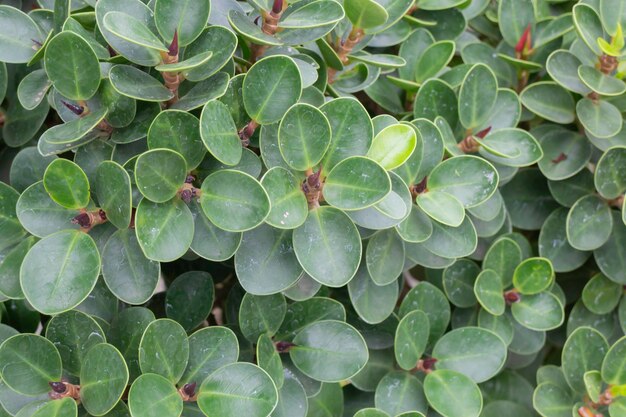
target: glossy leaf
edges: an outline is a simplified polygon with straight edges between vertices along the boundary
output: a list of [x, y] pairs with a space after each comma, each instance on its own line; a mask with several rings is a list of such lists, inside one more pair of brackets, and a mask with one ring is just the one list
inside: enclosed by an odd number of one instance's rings
[[101, 343], [89, 349], [83, 360], [80, 377], [81, 385], [80, 395], [82, 404], [89, 413], [95, 415], [102, 415], [107, 413], [113, 409], [120, 399], [125, 389], [129, 379], [128, 369], [122, 355], [114, 346], [105, 343]]
[[171, 383], [175, 383], [182, 377], [187, 365], [189, 353], [189, 344], [185, 331], [181, 325], [174, 321], [169, 319], [158, 319], [149, 324], [142, 337], [139, 347], [139, 363], [141, 370], [144, 374], [157, 374], [165, 378]]
[[481, 411], [483, 402], [479, 388], [470, 378], [458, 372], [451, 370], [437, 370], [427, 375], [424, 381], [424, 391], [430, 406], [443, 415], [450, 417], [478, 417]]
[[83, 170], [77, 165], [71, 161], [64, 159], [58, 159], [49, 164], [44, 174], [43, 183], [47, 192], [56, 203], [64, 207], [74, 209], [85, 208], [89, 202], [89, 182]]
[[172, 383], [162, 376], [150, 373], [145, 373], [136, 379], [130, 388], [128, 402], [129, 408], [132, 416], [141, 417], [147, 417], [157, 413], [161, 416], [166, 417], [171, 417], [180, 416], [183, 409], [183, 401], [175, 387]]

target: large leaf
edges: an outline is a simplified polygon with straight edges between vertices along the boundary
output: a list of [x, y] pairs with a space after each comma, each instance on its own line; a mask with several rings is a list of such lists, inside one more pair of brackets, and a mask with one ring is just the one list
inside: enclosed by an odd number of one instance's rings
[[148, 132], [148, 145], [150, 149], [161, 148], [169, 149], [179, 153], [183, 157], [187, 164], [187, 170], [190, 171], [196, 168], [202, 161], [205, 155], [201, 137], [200, 122], [194, 115], [182, 111], [172, 110], [169, 110], [159, 113], [152, 123]]
[[242, 146], [241, 141], [237, 133], [237, 128], [227, 106], [221, 102], [216, 100], [211, 100], [203, 107], [200, 122], [200, 134], [205, 146], [211, 154], [218, 160], [224, 164], [229, 165], [235, 165], [240, 162], [242, 153]]
[[175, 32], [178, 37], [178, 42], [180, 46], [186, 46], [196, 39], [207, 25], [212, 3], [208, 0], [187, 0], [182, 2], [179, 0], [160, 0], [156, 2], [154, 7], [156, 28], [164, 39], [169, 42], [173, 39]]
[[330, 320], [322, 320], [310, 324], [300, 331], [293, 340], [295, 346], [290, 349], [290, 356], [296, 366], [304, 373], [313, 379], [325, 382], [335, 382], [352, 377], [364, 367], [368, 359], [368, 351], [364, 340], [358, 331], [351, 326], [343, 322]]
[[608, 344], [605, 338], [596, 330], [592, 328], [582, 326], [571, 333], [563, 347], [562, 358], [563, 373], [568, 385], [575, 391], [582, 394], [586, 391], [583, 377], [586, 372], [592, 370], [600, 370], [602, 366], [604, 357], [608, 351]]
[[2, 364], [0, 371], [4, 383], [13, 390], [24, 395], [34, 396], [48, 392], [50, 388], [48, 384], [52, 381], [60, 381], [62, 373], [61, 358], [55, 346], [44, 337], [32, 334], [19, 334], [9, 338], [0, 345], [0, 360]]
[[201, 205], [204, 212], [211, 222], [221, 229], [234, 232], [246, 231], [257, 227], [269, 214], [271, 207], [269, 197], [259, 182], [251, 176], [240, 171], [232, 170], [222, 170], [213, 173], [205, 179], [202, 185]]
[[142, 337], [139, 347], [139, 363], [141, 370], [144, 374], [157, 374], [164, 377], [173, 384], [177, 382], [182, 376], [187, 366], [189, 351], [189, 344], [186, 333], [183, 327], [175, 321], [168, 319], [158, 319], [149, 324]]
[[82, 404], [89, 413], [93, 415], [102, 415], [107, 413], [113, 409], [120, 399], [126, 388], [129, 378], [129, 374], [127, 366], [121, 353], [112, 345], [105, 343], [101, 343], [91, 348], [85, 356], [82, 365], [80, 377], [81, 386], [80, 395]]
[[[315, 209], [310, 212], [305, 223], [293, 231], [293, 246], [298, 260], [306, 272], [317, 281], [325, 285], [333, 287], [341, 287], [350, 281], [356, 272], [361, 260], [362, 246], [359, 234], [353, 222], [341, 211], [332, 207], [324, 206]], [[323, 257], [326, 262], [318, 262], [318, 257]]]
[[463, 126], [468, 130], [472, 130], [480, 126], [489, 119], [496, 103], [498, 83], [495, 74], [485, 65], [481, 64], [477, 64], [467, 73], [464, 79], [459, 92], [459, 119]]
[[52, 199], [58, 204], [66, 208], [75, 209], [85, 208], [89, 202], [89, 183], [87, 177], [81, 168], [76, 164], [69, 160], [59, 158], [52, 162], [45, 171], [43, 179], [43, 183], [46, 190]]
[[308, 104], [300, 103], [291, 107], [281, 120], [278, 133], [278, 140], [280, 151], [287, 164], [295, 170], [303, 171], [315, 167], [322, 159], [330, 144], [331, 135], [330, 124], [322, 112], [315, 107]]
[[87, 100], [95, 94], [100, 84], [100, 69], [97, 56], [87, 41], [73, 32], [62, 32], [52, 38], [47, 45], [45, 55], [45, 69], [56, 90], [66, 97], [73, 100]]
[[286, 56], [270, 56], [255, 63], [248, 71], [243, 82], [242, 93], [244, 106], [249, 116], [259, 124], [269, 124], [279, 121], [291, 106], [299, 100], [302, 89], [302, 82], [299, 70], [293, 59]]
[[156, 203], [162, 203], [166, 202], [174, 197], [185, 182], [187, 174], [187, 166], [185, 160], [182, 155], [177, 152], [167, 149], [153, 149], [142, 154], [136, 159], [134, 174], [138, 190], [142, 193], [145, 198]]
[[481, 411], [483, 402], [480, 390], [476, 384], [468, 377], [458, 372], [451, 370], [436, 370], [426, 375], [424, 382], [424, 391], [430, 406], [443, 415], [449, 417], [478, 417]]
[[132, 417], [149, 417], [157, 414], [163, 417], [176, 417], [180, 416], [183, 409], [183, 402], [181, 397], [175, 386], [165, 378], [159, 375], [150, 373], [145, 373], [136, 379], [133, 383], [129, 391], [128, 404]]
[[274, 409], [278, 401], [278, 394], [275, 384], [267, 373], [255, 365], [247, 363], [235, 363], [224, 366], [213, 373], [199, 387], [198, 404], [201, 410], [207, 415], [217, 415], [227, 417], [238, 417], [243, 415], [268, 416]]
[[33, 246], [24, 259], [23, 267], [20, 272], [20, 280], [22, 288], [27, 299], [35, 309], [45, 314], [56, 314], [74, 308], [86, 298], [94, 287], [100, 271], [100, 257], [94, 240], [88, 235], [79, 231], [65, 230], [51, 235], [38, 242]]
[[37, 52], [40, 46], [44, 43], [45, 37], [35, 22], [26, 14], [17, 8], [6, 5], [0, 5], [0, 61], [8, 63], [28, 63]]

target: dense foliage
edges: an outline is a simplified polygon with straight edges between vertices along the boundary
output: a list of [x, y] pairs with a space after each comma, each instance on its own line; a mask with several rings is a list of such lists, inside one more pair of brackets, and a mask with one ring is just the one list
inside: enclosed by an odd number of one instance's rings
[[0, 417], [181, 417], [481, 417], [626, 417], [626, 127], [621, 114], [626, 111], [625, 0], [175, 0], [0, 0], [0, 317]]

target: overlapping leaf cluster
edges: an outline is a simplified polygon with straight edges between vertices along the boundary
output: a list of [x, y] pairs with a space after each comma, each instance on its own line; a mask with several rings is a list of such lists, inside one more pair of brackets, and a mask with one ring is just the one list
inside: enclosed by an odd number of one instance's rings
[[0, 416], [219, 417], [367, 417], [626, 416], [626, 128], [625, 0], [148, 0], [1, 0], [0, 5], [0, 176]]

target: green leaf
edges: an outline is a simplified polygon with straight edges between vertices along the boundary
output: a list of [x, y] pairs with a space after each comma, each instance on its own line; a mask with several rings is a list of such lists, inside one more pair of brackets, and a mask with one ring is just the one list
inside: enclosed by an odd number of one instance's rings
[[537, 294], [547, 289], [553, 284], [555, 276], [551, 262], [547, 259], [543, 258], [530, 258], [525, 260], [516, 267], [513, 276], [513, 284], [516, 290], [523, 294], [528, 295]]
[[128, 14], [120, 12], [113, 11], [105, 14], [103, 18], [104, 27], [114, 35], [126, 41], [140, 46], [144, 48], [152, 49], [163, 52], [167, 52], [169, 48], [151, 31], [149, 27], [145, 25], [139, 20]]
[[213, 281], [210, 274], [206, 272], [196, 271], [190, 271], [182, 274], [176, 278], [168, 288], [165, 300], [165, 310], [167, 317], [173, 319], [183, 326], [186, 331], [190, 331], [202, 324], [203, 321], [207, 319], [213, 307], [214, 295]]
[[115, 65], [109, 72], [110, 81], [115, 90], [122, 95], [139, 100], [145, 101], [158, 102], [168, 101], [174, 97], [173, 93], [156, 79], [137, 68], [127, 65]]
[[249, 363], [234, 363], [222, 367], [210, 375], [201, 385], [198, 392], [198, 405], [205, 415], [217, 415], [225, 417], [235, 417], [247, 414], [262, 416], [269, 416], [276, 406], [278, 399], [278, 394], [275, 384], [267, 373], [257, 366]]
[[137, 239], [143, 252], [148, 259], [163, 262], [170, 262], [183, 256], [189, 248], [193, 239], [194, 229], [193, 217], [190, 210], [183, 201], [177, 198], [164, 203], [155, 203], [143, 198], [136, 209], [135, 223]]
[[247, 72], [243, 82], [242, 93], [244, 106], [249, 116], [259, 124], [270, 124], [280, 120], [291, 106], [297, 102], [301, 96], [302, 84], [301, 76], [297, 66], [293, 60], [286, 56], [270, 56], [255, 63]]
[[[0, 182], [0, 249], [5, 249], [18, 243], [25, 234], [24, 229], [20, 223], [28, 223], [21, 220], [20, 212], [21, 206], [17, 205], [30, 195], [24, 193], [21, 195], [14, 189], [3, 182]], [[37, 197], [41, 197], [49, 199], [45, 192], [40, 182], [40, 187], [37, 187], [39, 192]], [[57, 205], [51, 201], [52, 205]], [[61, 211], [65, 211], [62, 207]]]
[[394, 351], [396, 360], [399, 366], [403, 369], [409, 371], [416, 367], [418, 362], [421, 358], [427, 346], [429, 336], [430, 326], [428, 317], [422, 310], [414, 310], [405, 315], [400, 321], [396, 329], [394, 341]]
[[154, 149], [141, 154], [136, 160], [134, 173], [136, 185], [144, 197], [153, 202], [158, 203], [164, 203], [176, 196], [182, 186], [185, 182], [187, 175], [187, 168], [185, 160], [182, 155], [177, 152], [165, 148], [161, 149]]
[[546, 69], [555, 82], [573, 92], [585, 95], [591, 92], [591, 91], [581, 80], [578, 74], [578, 69], [582, 64], [582, 63], [577, 56], [570, 52], [565, 50], [555, 50], [548, 58], [546, 65]]
[[337, 164], [343, 160], [351, 156], [362, 155], [366, 155], [371, 145], [373, 137], [373, 128], [371, 120], [367, 112], [361, 103], [355, 99], [351, 98], [339, 98], [326, 102], [320, 109], [329, 121], [331, 128], [331, 143], [321, 164], [326, 171], [330, 170]]
[[475, 281], [481, 269], [472, 261], [464, 259], [460, 259], [453, 264], [449, 266], [444, 270], [442, 278], [443, 289], [451, 303], [460, 308], [468, 308], [475, 305], [477, 301], [473, 290]]
[[120, 165], [113, 161], [104, 161], [97, 168], [95, 189], [97, 197], [101, 207], [105, 211], [108, 220], [116, 227], [120, 229], [127, 228], [130, 224], [132, 212], [132, 195], [131, 180], [127, 171]]
[[63, 150], [73, 146], [84, 138], [90, 138], [89, 134], [93, 132], [106, 116], [107, 112], [107, 108], [101, 108], [82, 117], [53, 127], [45, 131], [40, 138], [40, 147], [42, 142], [54, 145], [62, 145]]
[[354, 414], [354, 417], [390, 417], [388, 416], [390, 415], [383, 411], [376, 408], [365, 408], [358, 411], [358, 412]]
[[[265, 295], [274, 294], [287, 289], [294, 285], [302, 275], [303, 271], [294, 252], [290, 230], [278, 229], [268, 225], [261, 225], [255, 229], [245, 232], [234, 261], [238, 280], [244, 289], [249, 293], [257, 295]], [[261, 264], [257, 261], [260, 259], [264, 260]]]
[[202, 110], [200, 121], [200, 134], [203, 142], [208, 150], [217, 160], [226, 165], [235, 165], [240, 162], [242, 154], [242, 147], [241, 140], [238, 135], [237, 128], [227, 106], [218, 100], [213, 100], [206, 103]]
[[212, 223], [218, 227], [227, 231], [239, 232], [253, 229], [263, 222], [269, 214], [271, 207], [268, 194], [257, 180], [251, 176], [242, 172], [233, 170], [222, 170], [213, 173], [206, 178], [202, 184], [202, 192], [200, 200], [203, 211]]
[[276, 166], [268, 170], [261, 179], [261, 183], [270, 198], [271, 210], [265, 222], [277, 228], [284, 229], [293, 229], [303, 224], [308, 214], [308, 206], [306, 198], [301, 189], [301, 185], [296, 178], [291, 172], [284, 168]]
[[158, 114], [156, 118], [152, 121], [147, 138], [149, 149], [164, 148], [169, 149], [179, 153], [185, 159], [188, 172], [194, 169], [201, 163], [204, 158], [205, 154], [199, 129], [200, 121], [193, 115], [182, 111], [174, 110], [167, 110]]
[[186, 79], [192, 81], [196, 82], [204, 80], [208, 78], [224, 67], [232, 57], [237, 46], [237, 39], [234, 33], [225, 27], [221, 26], [210, 26], [205, 29], [196, 40], [185, 48], [184, 53], [185, 59], [190, 59], [208, 51], [213, 52], [209, 60], [197, 67], [184, 71]]
[[532, 165], [541, 160], [544, 155], [542, 148], [537, 141], [531, 134], [524, 130], [515, 128], [499, 129], [488, 135], [483, 139], [473, 138], [481, 145], [480, 154], [489, 160], [507, 166], [520, 167]]
[[370, 276], [366, 264], [362, 263], [356, 274], [348, 284], [348, 290], [351, 302], [359, 317], [365, 322], [371, 324], [377, 324], [382, 322], [392, 314], [398, 298], [398, 285], [396, 280], [380, 287]]
[[180, 46], [185, 46], [189, 44], [198, 37], [207, 25], [211, 8], [211, 2], [208, 0], [187, 0], [182, 2], [178, 0], [158, 0], [155, 4], [154, 8], [156, 28], [164, 39], [170, 43], [176, 32], [178, 36], [178, 42]]
[[535, 23], [534, 5], [531, 0], [523, 0], [519, 1], [513, 0], [504, 0], [499, 3], [498, 12], [498, 22], [500, 30], [504, 39], [508, 45], [514, 47], [518, 42], [527, 26]]
[[334, 1], [314, 1], [308, 3], [295, 11], [286, 15], [279, 21], [278, 26], [285, 29], [289, 28], [294, 29], [313, 28], [323, 26], [340, 21], [345, 15], [343, 9], [340, 4]]
[[257, 362], [259, 366], [269, 374], [278, 389], [282, 388], [284, 381], [285, 374], [284, 376], [283, 368], [279, 353], [276, 349], [272, 340], [267, 334], [261, 334], [257, 342], [256, 351]]
[[295, 302], [288, 305], [286, 314], [280, 329], [276, 336], [277, 339], [286, 339], [291, 340], [295, 337], [297, 333], [309, 324], [322, 320], [332, 320], [345, 321], [346, 317], [346, 312], [344, 306], [337, 301], [329, 298], [319, 297], [312, 297], [306, 300]]
[[420, 243], [428, 239], [431, 235], [433, 230], [432, 223], [424, 211], [416, 205], [412, 205], [412, 207], [409, 216], [399, 224], [395, 226], [396, 230], [402, 239], [407, 242]]
[[[441, 116], [451, 124], [455, 125], [458, 120], [458, 100], [455, 91], [448, 84], [441, 80], [436, 78], [431, 78], [422, 84], [418, 91], [413, 104], [413, 114], [414, 118], [418, 119], [422, 118], [434, 121], [437, 116]], [[417, 126], [422, 136], [425, 136], [423, 129], [420, 129], [421, 126]], [[416, 124], [414, 120], [413, 124]]]
[[17, 8], [6, 5], [0, 5], [0, 61], [7, 63], [27, 63], [38, 52], [39, 46], [44, 43], [45, 37], [35, 22], [26, 14]]
[[518, 228], [525, 230], [536, 230], [540, 229], [545, 220], [553, 210], [560, 207], [552, 197], [545, 178], [538, 169], [529, 168], [519, 172], [514, 178], [500, 189], [513, 225]]
[[619, 197], [626, 189], [626, 174], [622, 168], [626, 160], [626, 146], [617, 146], [609, 149], [602, 155], [596, 166], [594, 177], [594, 183], [596, 188], [602, 197], [609, 199], [613, 199]]
[[[626, 354], [626, 337], [622, 337], [616, 342], [611, 347], [606, 354], [602, 363], [601, 372], [603, 381], [612, 385], [622, 385], [626, 384], [626, 365], [624, 362], [624, 358]], [[594, 364], [597, 363], [595, 359], [594, 357]]]
[[80, 377], [81, 386], [80, 395], [82, 404], [89, 413], [93, 415], [102, 415], [107, 413], [113, 409], [120, 399], [127, 386], [129, 378], [129, 374], [127, 366], [121, 353], [112, 345], [105, 343], [100, 343], [91, 348], [86, 354], [83, 360]]
[[228, 22], [235, 32], [254, 43], [261, 45], [282, 45], [282, 41], [272, 35], [269, 35], [262, 31], [262, 28], [255, 24], [253, 22], [247, 15], [240, 11], [232, 8], [228, 13]]
[[63, 398], [56, 401], [34, 401], [29, 403], [20, 410], [16, 416], [23, 417], [21, 416], [44, 417], [68, 417], [77, 416], [77, 404], [75, 400], [71, 398]]
[[426, 413], [428, 408], [428, 404], [424, 395], [424, 390], [422, 384], [418, 378], [406, 372], [397, 371], [393, 371], [384, 376], [379, 383], [376, 388], [374, 400], [377, 407], [395, 416], [404, 416], [404, 413], [409, 411]]
[[557, 297], [548, 291], [532, 295], [522, 295], [520, 300], [511, 306], [511, 311], [515, 319], [524, 326], [532, 330], [551, 330], [560, 326], [564, 320], [564, 315], [563, 306]]
[[476, 64], [467, 73], [460, 88], [458, 101], [459, 105], [459, 118], [462, 125], [469, 130], [473, 130], [483, 125], [491, 116], [495, 106], [498, 92], [498, 83], [495, 74], [485, 64]]
[[430, 78], [434, 77], [446, 67], [454, 55], [455, 49], [455, 44], [451, 41], [446, 40], [433, 43], [427, 47], [419, 58], [416, 64], [414, 78], [417, 83], [421, 84]]
[[477, 383], [487, 381], [497, 374], [503, 366], [507, 357], [506, 345], [499, 336], [489, 330], [469, 326], [453, 330], [442, 337], [435, 345], [431, 354], [437, 360], [436, 365], [437, 370], [450, 370], [458, 372], [470, 378]]
[[362, 29], [366, 31], [373, 28], [384, 24], [388, 20], [389, 16], [385, 8], [378, 3], [372, 0], [347, 0], [349, 1], [344, 1], [343, 6], [346, 16], [355, 28]]
[[622, 294], [620, 285], [610, 280], [602, 274], [598, 273], [591, 278], [586, 284], [582, 293], [582, 300], [586, 308], [595, 314], [601, 315], [610, 313], [616, 308], [620, 301]]
[[131, 381], [138, 377], [141, 373], [139, 365], [139, 346], [143, 333], [150, 323], [156, 319], [153, 312], [143, 307], [130, 307], [121, 311], [117, 317], [111, 323], [111, 327], [109, 333], [109, 342], [115, 346], [123, 354], [129, 368], [130, 379]]
[[499, 179], [498, 173], [490, 163], [474, 156], [465, 155], [450, 158], [436, 166], [430, 174], [428, 178], [428, 191], [441, 191], [449, 194], [458, 199], [466, 208], [476, 206], [487, 200], [495, 191], [498, 185]]
[[[17, 91], [18, 98], [22, 106], [27, 110], [33, 110], [38, 106], [45, 97], [47, 92], [52, 85], [52, 83], [43, 69], [39, 69], [27, 74], [20, 82]], [[0, 92], [2, 92], [2, 87], [0, 84]], [[0, 94], [0, 99], [3, 99], [2, 94]]]
[[223, 261], [232, 257], [240, 245], [243, 235], [239, 232], [228, 232], [218, 228], [208, 219], [202, 210], [200, 203], [197, 199], [191, 201], [189, 206], [194, 222], [194, 228], [193, 239], [190, 248], [196, 254], [206, 259], [214, 261]]
[[561, 124], [568, 124], [573, 122], [575, 118], [575, 114], [574, 101], [570, 93], [558, 84], [551, 82], [537, 82], [530, 85], [523, 90], [520, 95], [520, 99], [522, 103], [527, 109], [546, 120]]
[[[304, 270], [315, 280], [330, 287], [340, 287], [348, 283], [355, 274], [360, 263], [362, 250], [361, 238], [353, 222], [341, 211], [333, 207], [323, 206], [310, 211], [305, 223], [293, 231], [293, 244], [296, 255]], [[319, 262], [318, 259], [325, 259], [325, 262]]]
[[168, 319], [158, 319], [149, 324], [142, 337], [139, 347], [139, 364], [143, 374], [157, 374], [167, 379], [170, 383], [175, 384], [182, 376], [187, 366], [189, 354], [189, 344], [186, 333], [183, 327], [175, 321]]
[[186, 370], [178, 385], [203, 381], [212, 373], [223, 366], [236, 362], [239, 355], [239, 346], [236, 335], [229, 328], [218, 326], [211, 326], [198, 330], [189, 337], [189, 358]]
[[25, 257], [20, 273], [20, 282], [26, 298], [35, 309], [44, 314], [53, 315], [74, 308], [86, 298], [95, 286], [100, 270], [100, 257], [95, 243], [92, 238], [85, 233], [71, 230], [65, 230], [48, 236], [35, 244]]
[[299, 103], [291, 107], [281, 120], [278, 133], [278, 141], [281, 154], [289, 166], [295, 170], [302, 171], [315, 167], [322, 159], [330, 144], [331, 134], [329, 122], [322, 112], [315, 107], [307, 104]]
[[28, 237], [15, 246], [11, 247], [6, 253], [3, 253], [4, 258], [0, 263], [0, 296], [13, 299], [23, 299], [24, 295], [21, 288], [19, 278], [19, 273], [23, 260], [27, 253], [36, 241], [36, 237]]
[[279, 400], [277, 405], [271, 415], [273, 417], [305, 417], [308, 410], [308, 403], [305, 390], [300, 382], [294, 377], [290, 377], [288, 373], [285, 377], [283, 385], [279, 391]]
[[522, 260], [522, 249], [514, 240], [504, 237], [495, 241], [488, 250], [483, 261], [483, 269], [491, 269], [495, 271], [502, 281], [502, 286], [506, 289], [513, 281], [513, 274], [517, 266]]
[[95, 94], [100, 84], [100, 69], [97, 56], [87, 41], [73, 32], [62, 32], [52, 38], [47, 45], [44, 59], [46, 72], [55, 88], [64, 96], [73, 100], [87, 100]]
[[603, 73], [594, 67], [586, 66], [580, 66], [578, 69], [578, 74], [583, 83], [592, 90], [597, 93], [604, 96], [617, 96], [626, 92], [626, 83], [617, 78]]
[[587, 371], [596, 370], [600, 370], [604, 359], [609, 349], [608, 343], [602, 334], [592, 328], [583, 326], [578, 328], [570, 334], [563, 348], [562, 357], [561, 356], [563, 373], [568, 384], [575, 392], [582, 394], [586, 392], [584, 381], [584, 375]]
[[330, 205], [343, 210], [354, 210], [366, 208], [380, 202], [391, 190], [391, 180], [383, 167], [373, 160], [365, 157], [356, 156], [348, 158], [336, 165], [329, 173], [324, 183], [324, 198]]
[[598, 56], [602, 54], [600, 47], [598, 46], [597, 39], [604, 37], [604, 32], [600, 18], [595, 10], [590, 6], [586, 4], [577, 4], [573, 9], [573, 19], [576, 30], [579, 36], [588, 48], [590, 48], [593, 53]]
[[47, 192], [56, 203], [64, 207], [74, 209], [78, 209], [86, 207], [89, 203], [89, 183], [87, 177], [80, 167], [72, 161], [65, 159], [57, 159], [49, 164], [44, 174], [43, 183]]
[[533, 397], [533, 407], [542, 415], [548, 417], [568, 417], [572, 415], [572, 399], [569, 391], [551, 382], [543, 382], [535, 390]]
[[8, 203], [2, 206], [2, 233], [1, 247], [10, 246], [14, 244], [24, 235], [24, 231], [13, 217], [11, 212], [14, 206], [19, 221], [28, 232], [38, 237], [43, 237], [64, 229], [77, 229], [81, 226], [72, 224], [71, 220], [80, 213], [76, 210], [64, 208], [53, 201], [44, 188], [43, 181], [39, 181], [28, 188], [20, 195], [15, 206], [12, 194], [18, 194], [13, 190], [2, 183], [0, 187], [3, 197], [1, 201]]
[[612, 230], [613, 222], [613, 218], [611, 214], [611, 209], [605, 201], [599, 197], [594, 195], [588, 195], [580, 199], [573, 205], [568, 214], [567, 219], [567, 234], [568, 240], [572, 247], [579, 250], [593, 250], [598, 248], [604, 244], [609, 238]]
[[417, 144], [417, 138], [415, 130], [409, 125], [399, 124], [395, 124], [385, 128], [376, 135], [368, 152], [367, 156], [377, 162], [387, 170], [392, 170], [397, 168], [406, 162], [414, 151]]
[[407, 293], [400, 307], [399, 315], [403, 317], [412, 311], [419, 310], [423, 311], [428, 317], [430, 326], [429, 339], [429, 345], [432, 345], [446, 330], [450, 321], [450, 306], [446, 297], [442, 291], [429, 282], [422, 281]]
[[246, 293], [243, 298], [239, 310], [239, 326], [243, 335], [252, 343], [256, 342], [261, 334], [266, 334], [271, 337], [278, 331], [286, 313], [286, 302], [283, 294], [276, 294], [265, 296], [258, 296]]
[[609, 138], [619, 133], [622, 128], [623, 122], [619, 109], [607, 101], [601, 100], [594, 101], [587, 98], [583, 98], [576, 104], [576, 113], [581, 123], [590, 133], [599, 138]]
[[175, 386], [168, 379], [156, 374], [147, 373], [138, 377], [133, 383], [129, 391], [128, 404], [132, 417], [149, 417], [157, 414], [163, 417], [176, 417], [180, 416], [183, 409], [183, 402], [181, 397]]
[[46, 328], [45, 337], [53, 343], [61, 356], [64, 369], [68, 372], [74, 375], [79, 375], [86, 353], [94, 346], [100, 343], [104, 343], [106, 338], [102, 329], [94, 319], [86, 314], [76, 310], [71, 310], [55, 316], [49, 321]]
[[52, 381], [60, 381], [62, 373], [61, 357], [53, 344], [42, 336], [31, 334], [18, 334], [7, 339], [0, 346], [0, 360], [3, 365], [0, 371], [3, 381], [9, 388], [23, 395], [34, 396], [48, 392], [50, 388], [48, 383]]
[[436, 370], [426, 375], [424, 382], [424, 392], [431, 407], [441, 414], [448, 417], [478, 417], [481, 411], [483, 402], [481, 393], [477, 385], [468, 377], [456, 371], [443, 369], [445, 370]]
[[402, 239], [395, 231], [389, 229], [378, 232], [370, 238], [366, 251], [366, 260], [367, 270], [371, 278], [376, 285], [386, 285], [395, 282], [402, 271], [402, 267], [405, 255], [404, 246]]
[[497, 272], [491, 269], [484, 269], [478, 276], [474, 284], [474, 292], [477, 299], [483, 309], [495, 316], [499, 316], [503, 314], [505, 310], [505, 303], [503, 295], [503, 288], [502, 279]]
[[365, 341], [358, 331], [351, 326], [343, 322], [330, 320], [323, 320], [309, 324], [297, 334], [293, 341], [296, 346], [290, 348], [289, 353], [292, 360], [298, 369], [313, 379], [324, 382], [335, 382], [350, 378], [360, 371], [365, 365], [368, 359], [368, 353]]
[[556, 129], [541, 138], [541, 146], [543, 150], [543, 158], [537, 163], [541, 171], [548, 179], [555, 181], [560, 181], [564, 179], [570, 178], [585, 168], [592, 154], [592, 147], [587, 138], [575, 132], [563, 129]]
[[129, 304], [143, 304], [151, 298], [157, 286], [160, 274], [160, 264], [145, 257], [142, 251], [134, 231], [130, 229], [123, 229], [116, 232], [108, 239], [102, 253], [102, 274], [107, 286], [116, 297]]
[[429, 239], [424, 242], [424, 248], [436, 255], [447, 258], [457, 258], [467, 256], [473, 253], [477, 245], [477, 237], [475, 228], [467, 215], [459, 227], [454, 227], [448, 226], [437, 222], [433, 222], [433, 233]]

